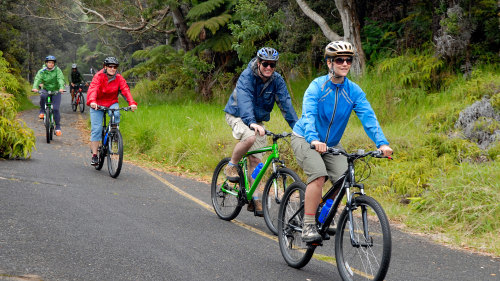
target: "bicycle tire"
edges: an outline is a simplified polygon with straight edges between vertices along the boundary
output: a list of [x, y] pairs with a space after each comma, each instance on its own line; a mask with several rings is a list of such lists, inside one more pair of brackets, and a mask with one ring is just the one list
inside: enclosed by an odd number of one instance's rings
[[79, 99], [79, 103], [78, 105], [81, 113], [83, 113], [85, 109], [85, 99], [83, 94], [81, 93], [79, 93], [80, 97]]
[[49, 143], [50, 143], [51, 138], [50, 135], [50, 119], [49, 117], [50, 111], [47, 107], [45, 110], [44, 119], [44, 123], [46, 130], [46, 142]]
[[98, 150], [98, 165], [95, 166], [96, 171], [97, 170], [101, 170], [103, 166], [105, 157], [106, 155], [106, 148], [105, 148], [103, 143], [99, 145]]
[[108, 172], [112, 178], [117, 178], [120, 173], [122, 167], [123, 159], [123, 141], [122, 136], [119, 130], [115, 128], [114, 132], [109, 133], [107, 156]]
[[54, 122], [54, 114], [52, 109], [49, 110], [50, 113], [49, 117], [50, 115], [49, 121], [50, 119], [50, 140], [53, 140], [53, 137], [55, 133]]
[[290, 185], [283, 196], [279, 211], [278, 232], [279, 247], [283, 257], [289, 266], [296, 268], [301, 268], [309, 262], [315, 250], [316, 246], [308, 245], [302, 241], [302, 228], [304, 212], [303, 206], [304, 202], [306, 186], [303, 182], [299, 181]]
[[[281, 199], [286, 189], [291, 183], [295, 182], [300, 181], [300, 177], [292, 170], [288, 168], [279, 168], [276, 173], [273, 173], [266, 183], [263, 193], [262, 198], [262, 202], [263, 214], [265, 222], [271, 232], [276, 236], [278, 232], [277, 228], [278, 222], [279, 205], [281, 204]], [[276, 178], [278, 185], [275, 191], [273, 183]]]
[[[335, 243], [335, 254], [337, 262], [337, 266], [342, 279], [346, 281], [369, 280], [384, 280], [390, 263], [392, 243], [389, 222], [384, 211], [378, 202], [374, 199], [364, 194], [353, 199], [352, 215], [353, 221], [351, 222], [349, 216], [349, 211], [345, 208], [339, 218]], [[353, 226], [354, 236], [362, 245], [352, 246], [349, 230], [349, 223]], [[363, 218], [363, 214], [366, 214], [366, 221], [369, 225], [368, 229], [370, 238], [368, 241], [364, 236]]]
[[73, 111], [76, 112], [77, 106], [77, 100], [78, 102], [77, 96], [77, 92], [73, 98], [72, 97], [71, 106]]
[[[241, 189], [242, 187], [241, 183], [232, 183], [228, 181], [223, 171], [231, 159], [229, 157], [221, 160], [215, 168], [211, 185], [211, 194], [212, 204], [218, 217], [224, 220], [229, 221], [238, 216], [242, 208], [242, 204], [240, 202]], [[243, 178], [242, 172], [240, 167], [238, 167], [240, 178]]]

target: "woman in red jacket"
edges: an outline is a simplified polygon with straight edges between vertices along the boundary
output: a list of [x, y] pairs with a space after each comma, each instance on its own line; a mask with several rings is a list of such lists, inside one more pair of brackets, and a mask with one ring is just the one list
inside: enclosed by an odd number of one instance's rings
[[[120, 90], [134, 112], [137, 108], [137, 104], [133, 99], [125, 79], [119, 74], [117, 74], [117, 70], [119, 63], [115, 57], [109, 57], [104, 60], [104, 68], [94, 75], [94, 76], [87, 92], [87, 104], [91, 107], [90, 111], [91, 125], [91, 144], [92, 158], [91, 165], [96, 166], [98, 163], [98, 159], [97, 155], [99, 144], [102, 139], [102, 126], [104, 111], [96, 109], [99, 106], [103, 106], [111, 108], [118, 108], [118, 95]], [[120, 120], [119, 111], [115, 111], [115, 120], [118, 124]]]

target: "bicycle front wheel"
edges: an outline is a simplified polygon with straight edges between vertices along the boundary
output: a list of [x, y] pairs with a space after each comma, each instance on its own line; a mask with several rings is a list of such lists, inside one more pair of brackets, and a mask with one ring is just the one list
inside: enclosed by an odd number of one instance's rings
[[[211, 187], [211, 198], [214, 209], [219, 218], [229, 221], [238, 216], [242, 208], [242, 206], [239, 201], [240, 191], [241, 187], [240, 183], [232, 183], [228, 181], [223, 171], [229, 162], [231, 158], [225, 158], [219, 162], [215, 169], [212, 180]], [[239, 169], [240, 178], [242, 178], [241, 169]]]
[[97, 170], [101, 170], [103, 166], [104, 162], [104, 159], [106, 155], [106, 146], [105, 148], [104, 144], [100, 144], [98, 150], [98, 165], [95, 166], [96, 171]]
[[269, 178], [266, 184], [263, 192], [262, 201], [263, 213], [266, 224], [270, 230], [276, 236], [278, 232], [278, 217], [279, 207], [284, 193], [287, 187], [294, 182], [300, 181], [299, 176], [293, 171], [287, 168], [281, 168]]
[[[342, 279], [347, 281], [362, 280], [383, 280], [388, 270], [391, 256], [391, 250], [392, 246], [390, 228], [388, 220], [380, 204], [374, 199], [365, 195], [353, 198], [352, 217], [345, 208], [339, 218], [335, 244], [335, 253], [338, 269]], [[350, 226], [352, 226], [352, 234], [350, 231]]]
[[123, 140], [120, 131], [116, 130], [115, 132], [109, 134], [108, 147], [107, 155], [108, 169], [109, 173], [112, 178], [117, 178], [120, 173], [122, 165], [123, 157]]
[[79, 102], [78, 104], [80, 112], [83, 113], [85, 109], [85, 100], [84, 95], [80, 93]]
[[50, 110], [47, 108], [46, 108], [44, 116], [44, 123], [46, 130], [46, 142], [49, 143], [50, 143], [51, 138], [50, 133], [50, 125], [51, 127], [50, 120]]
[[77, 106], [77, 97], [76, 95], [73, 97], [72, 98], [71, 104], [72, 110], [76, 112]]
[[304, 214], [304, 202], [306, 186], [303, 182], [297, 181], [289, 186], [283, 195], [279, 210], [278, 229], [278, 237], [281, 254], [289, 266], [296, 268], [301, 268], [309, 262], [315, 250], [315, 246], [309, 246], [301, 239]]

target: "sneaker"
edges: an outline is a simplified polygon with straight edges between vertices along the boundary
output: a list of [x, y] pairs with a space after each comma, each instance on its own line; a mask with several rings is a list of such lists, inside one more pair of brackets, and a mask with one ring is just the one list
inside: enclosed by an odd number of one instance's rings
[[303, 225], [302, 236], [302, 241], [308, 243], [314, 242], [318, 242], [322, 240], [322, 239], [321, 235], [317, 232], [316, 226], [317, 225], [308, 223]]
[[39, 119], [44, 119], [44, 113], [40, 113], [39, 115]]
[[55, 135], [58, 136], [62, 136], [62, 131], [60, 130], [55, 130]]
[[98, 157], [97, 155], [93, 155], [92, 157], [91, 164], [93, 166], [97, 166], [98, 164]]
[[224, 170], [224, 173], [229, 181], [235, 183], [239, 182], [239, 178], [237, 166], [235, 166], [227, 165]]

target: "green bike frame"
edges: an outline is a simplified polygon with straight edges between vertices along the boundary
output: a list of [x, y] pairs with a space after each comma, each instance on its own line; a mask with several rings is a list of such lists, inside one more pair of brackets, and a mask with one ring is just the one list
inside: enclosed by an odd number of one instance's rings
[[[243, 157], [239, 164], [243, 169], [244, 179], [244, 185], [246, 192], [247, 200], [250, 201], [262, 178], [270, 165], [274, 159], [279, 159], [279, 153], [278, 146], [277, 142], [273, 142], [272, 146], [267, 146], [260, 149], [247, 152]], [[248, 169], [247, 165], [248, 161], [247, 160], [248, 156], [259, 153], [268, 152], [270, 151], [271, 153], [266, 160], [261, 170], [256, 177], [251, 187], [249, 186]]]

